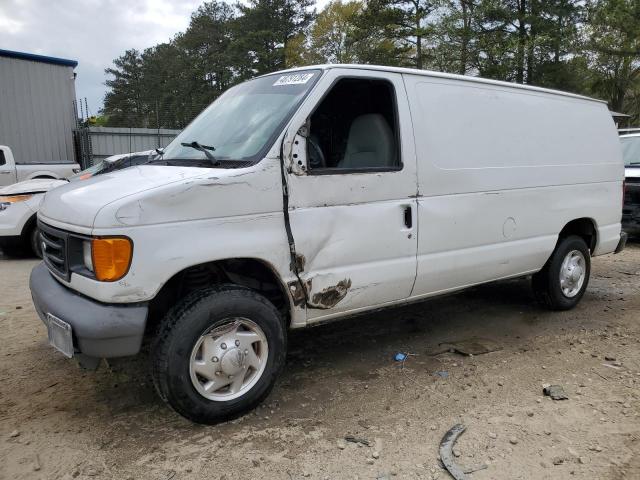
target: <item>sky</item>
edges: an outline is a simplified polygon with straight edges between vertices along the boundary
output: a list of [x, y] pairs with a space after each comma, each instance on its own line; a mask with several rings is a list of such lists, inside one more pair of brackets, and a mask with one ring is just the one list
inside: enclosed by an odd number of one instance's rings
[[169, 40], [177, 33], [186, 29], [192, 13], [204, 0], [0, 0], [0, 49], [12, 50], [64, 58], [78, 61], [76, 84], [77, 98], [87, 98], [90, 114], [96, 114], [101, 107], [104, 94], [106, 90], [104, 69], [112, 65], [112, 61], [128, 49], [135, 48], [141, 50]]

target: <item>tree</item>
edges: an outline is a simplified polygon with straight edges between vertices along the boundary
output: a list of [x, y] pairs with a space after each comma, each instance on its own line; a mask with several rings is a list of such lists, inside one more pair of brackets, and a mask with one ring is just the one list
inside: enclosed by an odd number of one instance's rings
[[625, 111], [627, 106], [634, 109], [631, 112], [638, 116], [637, 103], [640, 79], [640, 4], [635, 0], [596, 0], [589, 9], [588, 22], [585, 28], [586, 43], [591, 53], [591, 68], [596, 74], [593, 83], [593, 90], [601, 95], [609, 102], [610, 108], [616, 111]]
[[431, 66], [440, 70], [463, 75], [474, 71], [477, 63], [478, 50], [477, 39], [480, 33], [478, 28], [479, 20], [477, 14], [479, 0], [446, 0], [441, 4], [439, 20], [433, 27], [435, 45], [432, 50]]
[[354, 23], [356, 16], [362, 14], [362, 4], [358, 1], [349, 1], [344, 3], [339, 0], [333, 0], [318, 15], [310, 33], [308, 63], [356, 63], [358, 59], [356, 50], [354, 46], [354, 36], [356, 28]]
[[241, 15], [234, 22], [235, 39], [234, 50], [236, 59], [241, 60], [241, 76], [245, 77], [267, 73], [287, 67], [286, 58], [287, 45], [299, 35], [305, 33], [316, 14], [310, 8], [313, 4], [313, 0], [250, 0], [248, 5], [237, 4]]
[[200, 6], [192, 15], [190, 23], [186, 33], [179, 36], [176, 42], [180, 48], [184, 50], [190, 63], [191, 70], [195, 72], [195, 77], [200, 84], [200, 88], [208, 93], [208, 97], [220, 95], [234, 82], [233, 59], [230, 50], [230, 46], [234, 40], [231, 23], [235, 16], [235, 9], [222, 1], [211, 1]]
[[127, 51], [122, 55], [114, 60], [114, 67], [105, 69], [105, 73], [114, 77], [113, 79], [107, 79], [105, 83], [110, 90], [106, 93], [104, 101], [104, 111], [108, 112], [110, 124], [114, 126], [128, 126], [138, 118], [142, 117], [145, 113], [144, 94], [143, 69], [141, 54], [138, 50], [132, 49]]
[[362, 12], [356, 19], [357, 31], [355, 38], [361, 42], [372, 41], [368, 49], [361, 44], [361, 56], [365, 56], [366, 60], [380, 61], [384, 64], [411, 66], [421, 69], [426, 65], [424, 47], [430, 33], [428, 22], [430, 14], [435, 10], [436, 4], [431, 0], [369, 0]]
[[109, 125], [182, 128], [199, 112], [229, 87], [254, 76], [290, 67], [319, 63], [365, 63], [430, 69], [542, 86], [605, 98], [612, 109], [632, 114], [640, 121], [640, 0], [455, 0], [332, 0], [316, 17], [312, 0], [250, 0], [232, 7], [223, 0], [204, 2], [192, 15], [189, 27], [169, 41], [143, 51], [128, 50], [106, 70], [108, 87], [103, 112]]

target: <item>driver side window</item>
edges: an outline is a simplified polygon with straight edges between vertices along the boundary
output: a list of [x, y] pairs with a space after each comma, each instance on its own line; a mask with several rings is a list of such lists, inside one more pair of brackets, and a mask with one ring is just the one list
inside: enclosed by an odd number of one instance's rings
[[398, 170], [402, 167], [399, 154], [397, 113], [394, 89], [391, 83], [385, 80], [357, 78], [343, 78], [336, 83], [310, 117], [310, 129], [307, 141], [307, 156], [310, 173], [337, 173]]

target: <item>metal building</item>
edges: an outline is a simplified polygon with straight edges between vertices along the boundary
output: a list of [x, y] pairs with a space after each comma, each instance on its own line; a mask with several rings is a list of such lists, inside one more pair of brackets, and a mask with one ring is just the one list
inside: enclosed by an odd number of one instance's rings
[[77, 61], [0, 49], [0, 144], [10, 146], [18, 163], [58, 163], [75, 161], [73, 133], [76, 122], [76, 115], [74, 106], [75, 94], [75, 76], [74, 69], [77, 65]]

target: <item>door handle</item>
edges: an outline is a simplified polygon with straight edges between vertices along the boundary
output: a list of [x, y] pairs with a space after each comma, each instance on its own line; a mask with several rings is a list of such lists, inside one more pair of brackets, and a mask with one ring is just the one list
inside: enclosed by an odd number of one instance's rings
[[13, 172], [9, 171], [0, 171], [0, 174], [10, 174]]
[[407, 228], [410, 229], [412, 228], [412, 210], [411, 206], [406, 206], [404, 209], [404, 223]]

